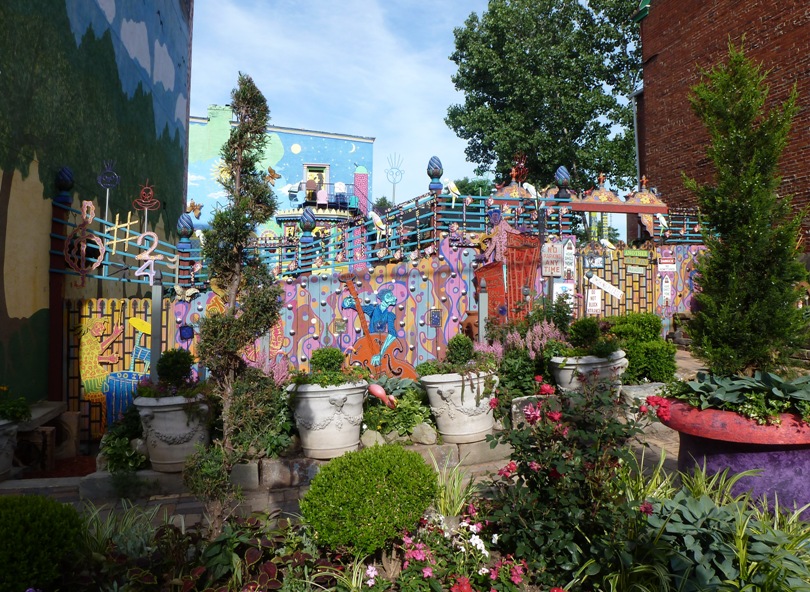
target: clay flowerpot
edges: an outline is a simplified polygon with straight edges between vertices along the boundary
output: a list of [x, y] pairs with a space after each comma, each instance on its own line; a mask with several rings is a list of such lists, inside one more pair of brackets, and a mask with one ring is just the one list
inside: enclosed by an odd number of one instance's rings
[[8, 479], [10, 475], [11, 471], [16, 443], [16, 439], [18, 424], [15, 422], [0, 419], [0, 481]]
[[355, 383], [348, 383], [338, 386], [322, 387], [312, 384], [291, 385], [290, 390], [295, 399], [294, 414], [305, 457], [320, 459], [331, 459], [359, 448], [361, 426], [363, 415], [363, 404], [368, 386], [366, 380]]
[[170, 397], [136, 397], [132, 403], [138, 408], [141, 419], [149, 458], [153, 471], [172, 473], [182, 472], [187, 457], [194, 453], [196, 446], [207, 444], [209, 440], [207, 422], [209, 410], [202, 397], [190, 398], [179, 396]]
[[489, 405], [491, 395], [486, 392], [486, 382], [488, 378], [492, 381], [492, 391], [498, 385], [498, 377], [490, 373], [473, 373], [467, 374], [450, 373], [421, 376], [420, 381], [426, 390], [438, 430], [445, 443], [466, 443], [484, 440], [488, 434], [492, 433], [494, 422], [493, 412]]
[[685, 472], [705, 464], [707, 472], [716, 473], [728, 469], [730, 474], [752, 469], [762, 470], [759, 476], [743, 478], [736, 484], [735, 494], [750, 490], [756, 499], [766, 494], [772, 504], [776, 495], [782, 507], [802, 506], [810, 502], [810, 489], [807, 485], [810, 474], [810, 427], [793, 414], [780, 414], [780, 424], [761, 425], [734, 412], [714, 409], [701, 410], [681, 401], [670, 400], [669, 417], [661, 418], [662, 423], [679, 432], [680, 443], [678, 465], [680, 471]]
[[583, 383], [581, 376], [589, 382], [607, 382], [616, 386], [621, 386], [620, 378], [629, 364], [624, 351], [618, 350], [606, 358], [602, 358], [594, 356], [564, 356], [552, 357], [549, 362], [549, 367], [557, 385], [562, 391], [578, 391], [582, 389]]

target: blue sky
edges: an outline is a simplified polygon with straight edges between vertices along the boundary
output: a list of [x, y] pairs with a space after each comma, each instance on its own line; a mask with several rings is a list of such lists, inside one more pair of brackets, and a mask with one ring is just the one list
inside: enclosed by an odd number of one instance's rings
[[454, 48], [453, 29], [462, 25], [471, 12], [482, 13], [488, 0], [307, 0], [196, 0], [194, 10], [190, 115], [205, 117], [208, 104], [227, 104], [239, 71], [250, 74], [267, 99], [273, 125], [371, 137], [375, 138], [372, 196], [392, 196], [392, 185], [385, 176], [390, 155], [399, 155], [404, 174], [395, 191], [398, 203], [426, 192], [429, 180], [425, 172], [429, 158], [436, 154], [442, 161], [447, 178], [473, 177], [474, 165], [465, 161], [465, 144], [443, 122], [449, 105], [463, 102], [463, 95], [456, 92], [451, 81], [456, 66], [448, 59]]

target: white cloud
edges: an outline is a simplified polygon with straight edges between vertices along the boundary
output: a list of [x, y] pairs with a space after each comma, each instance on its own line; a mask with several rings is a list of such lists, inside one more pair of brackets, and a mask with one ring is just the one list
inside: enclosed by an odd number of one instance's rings
[[162, 83], [165, 89], [170, 91], [174, 89], [175, 81], [175, 70], [173, 62], [168, 50], [167, 46], [161, 43], [156, 39], [154, 43], [154, 63], [152, 75], [153, 81]]
[[201, 182], [206, 180], [205, 176], [188, 173], [188, 185], [193, 186], [197, 186]]
[[429, 180], [425, 171], [430, 156], [439, 156], [450, 179], [473, 175], [474, 165], [465, 162], [464, 144], [443, 122], [448, 106], [464, 100], [455, 90], [450, 79], [456, 67], [448, 58], [454, 47], [452, 29], [462, 25], [471, 11], [482, 12], [488, 1], [408, 0], [391, 4], [382, 0], [344, 0], [337, 11], [328, 0], [312, 0], [304, 5], [294, 0], [281, 0], [271, 3], [226, 0], [216, 3], [196, 3], [195, 10], [191, 106], [192, 115], [205, 115], [207, 104], [227, 104], [239, 70], [251, 75], [268, 100], [274, 124], [309, 129], [375, 137], [372, 195], [393, 195], [385, 174], [389, 154], [396, 153], [403, 157], [404, 176], [395, 193], [398, 202], [426, 192]]
[[115, 0], [97, 0], [97, 4], [104, 14], [107, 21], [111, 24], [115, 18], [116, 10]]
[[139, 62], [147, 72], [151, 72], [151, 61], [148, 38], [146, 23], [126, 19], [122, 21], [120, 35], [122, 42], [131, 58]]

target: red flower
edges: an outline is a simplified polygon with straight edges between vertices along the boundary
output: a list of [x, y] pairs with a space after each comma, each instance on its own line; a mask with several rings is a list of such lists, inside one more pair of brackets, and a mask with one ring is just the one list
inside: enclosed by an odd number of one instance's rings
[[506, 466], [498, 471], [498, 475], [503, 477], [507, 479], [512, 477], [511, 476], [515, 473], [517, 469], [517, 465], [515, 461], [510, 461]]
[[655, 408], [657, 416], [661, 421], [668, 421], [671, 417], [671, 400], [657, 396], [648, 396], [645, 402], [650, 406]]
[[646, 502], [641, 503], [639, 507], [639, 511], [644, 514], [650, 516], [648, 515], [652, 515], [653, 511], [653, 507], [651, 503], [648, 501], [644, 501]]
[[451, 592], [474, 592], [469, 580], [467, 577], [461, 576], [456, 579], [456, 583], [450, 588]]
[[554, 386], [551, 385], [551, 384], [545, 383], [541, 385], [540, 390], [540, 394], [543, 395], [550, 395], [554, 394], [555, 390]]
[[562, 417], [562, 413], [559, 411], [552, 411], [547, 413], [547, 418], [556, 423], [560, 422]]
[[535, 375], [534, 380], [536, 381], [534, 382], [542, 383], [543, 381], [543, 377], [540, 375]]
[[642, 413], [646, 413], [648, 412], [648, 408], [647, 405], [643, 404], [642, 403], [639, 407], [639, 411]]
[[499, 399], [495, 397], [491, 397], [489, 401], [489, 408], [494, 410], [495, 409], [496, 409], [499, 403]]
[[557, 587], [552, 587], [549, 592], [566, 592], [563, 588]]

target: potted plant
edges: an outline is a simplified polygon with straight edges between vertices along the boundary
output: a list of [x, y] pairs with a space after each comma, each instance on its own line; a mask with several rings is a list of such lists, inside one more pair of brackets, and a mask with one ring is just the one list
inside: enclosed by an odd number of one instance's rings
[[338, 347], [322, 347], [313, 352], [310, 363], [310, 372], [298, 371], [289, 390], [292, 395], [292, 402], [296, 424], [305, 456], [318, 459], [328, 459], [340, 456], [346, 452], [358, 449], [363, 415], [363, 404], [368, 386], [366, 370], [358, 366], [346, 366], [344, 353]]
[[805, 505], [810, 499], [805, 477], [810, 469], [810, 430], [807, 425], [810, 396], [807, 379], [785, 380], [776, 373], [785, 371], [791, 353], [807, 339], [809, 321], [795, 304], [802, 298], [799, 284], [808, 278], [801, 256], [803, 212], [793, 211], [790, 199], [779, 197], [778, 163], [797, 110], [795, 89], [784, 104], [765, 111], [768, 92], [760, 66], [746, 59], [743, 50], [730, 45], [728, 62], [704, 74], [704, 80], [694, 88], [691, 99], [694, 110], [711, 134], [707, 154], [716, 167], [712, 185], [700, 185], [693, 179], [686, 179], [687, 187], [696, 192], [701, 212], [705, 250], [696, 263], [696, 311], [688, 326], [694, 352], [709, 368], [692, 381], [677, 383], [666, 391], [670, 397], [651, 400], [662, 422], [680, 433], [679, 469], [685, 472], [697, 464], [711, 473], [757, 469], [760, 476], [739, 479], [735, 492], [751, 489], [757, 498], [766, 494], [771, 504], [777, 496], [780, 506]]
[[182, 471], [186, 458], [193, 453], [197, 445], [206, 445], [209, 440], [209, 406], [207, 400], [208, 385], [192, 378], [193, 356], [186, 350], [179, 348], [163, 352], [156, 366], [158, 378], [157, 385], [146, 379], [139, 384], [133, 403], [139, 411], [150, 462], [155, 471], [173, 473]]
[[438, 430], [446, 443], [465, 443], [483, 440], [491, 433], [494, 425], [493, 405], [490, 397], [499, 382], [493, 371], [495, 366], [494, 357], [483, 352], [475, 350], [472, 340], [464, 334], [458, 334], [448, 341], [447, 353], [445, 361], [431, 361], [420, 364], [416, 370], [427, 393]]
[[591, 317], [584, 317], [571, 323], [568, 334], [568, 340], [572, 347], [563, 349], [559, 354], [550, 358], [548, 365], [558, 387], [563, 391], [581, 391], [584, 382], [608, 382], [614, 386], [620, 385], [619, 378], [628, 365], [628, 361], [618, 339], [609, 332], [609, 325]]
[[26, 399], [20, 395], [14, 396], [9, 393], [9, 388], [3, 384], [0, 388], [0, 481], [7, 479], [10, 474], [13, 461], [18, 424], [31, 418], [30, 406]]

